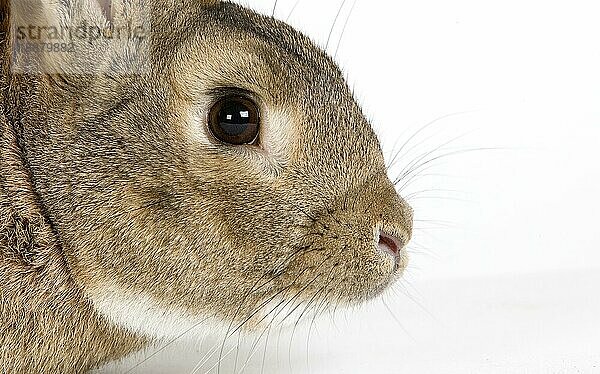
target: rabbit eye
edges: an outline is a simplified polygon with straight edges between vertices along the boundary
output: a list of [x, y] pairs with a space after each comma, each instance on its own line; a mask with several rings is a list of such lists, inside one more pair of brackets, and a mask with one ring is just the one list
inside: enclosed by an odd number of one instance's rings
[[208, 125], [211, 132], [217, 139], [225, 143], [234, 145], [251, 144], [255, 143], [258, 137], [260, 120], [257, 105], [252, 101], [246, 98], [237, 96], [231, 96], [220, 100], [210, 109], [208, 120]]

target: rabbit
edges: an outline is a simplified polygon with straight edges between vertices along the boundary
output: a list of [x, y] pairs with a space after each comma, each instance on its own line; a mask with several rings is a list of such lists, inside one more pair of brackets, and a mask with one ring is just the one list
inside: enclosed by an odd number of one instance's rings
[[[149, 347], [153, 343], [185, 334], [193, 325], [220, 331], [258, 331], [283, 309], [353, 307], [375, 297], [400, 278], [408, 263], [405, 247], [411, 238], [413, 211], [389, 179], [380, 143], [334, 60], [314, 42], [285, 23], [230, 2], [214, 0], [122, 0], [18, 0], [1, 0], [1, 42], [0, 269], [0, 373], [82, 373]], [[40, 40], [49, 50], [35, 47]]]

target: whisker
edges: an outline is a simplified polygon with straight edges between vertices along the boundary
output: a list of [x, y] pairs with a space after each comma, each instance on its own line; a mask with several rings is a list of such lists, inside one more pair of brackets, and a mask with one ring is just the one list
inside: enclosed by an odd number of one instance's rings
[[387, 303], [383, 295], [380, 299], [386, 310], [388, 311], [392, 318], [401, 329], [408, 337], [414, 341], [416, 339], [410, 333], [404, 326], [393, 312]]
[[[221, 361], [221, 357], [223, 352], [226, 341], [231, 335], [228, 335], [232, 327], [237, 316], [248, 298], [252, 293], [257, 292], [256, 286], [264, 278], [267, 273], [260, 276], [250, 289], [244, 296], [242, 300], [238, 305], [234, 314], [229, 323], [228, 328], [225, 334], [225, 336], [221, 345], [219, 356], [219, 362]], [[259, 289], [265, 285], [271, 282], [278, 277], [283, 274], [277, 274], [268, 281], [262, 284]], [[216, 371], [220, 372], [220, 364]], [[232, 334], [236, 333], [234, 331]]]
[[[207, 364], [211, 357], [217, 352], [218, 347], [219, 346], [215, 344], [203, 357], [198, 363], [192, 370], [190, 374], [195, 374], [206, 364]], [[213, 366], [206, 371], [207, 374], [209, 372], [217, 366], [217, 364], [214, 364]], [[227, 352], [224, 354], [227, 355], [235, 350], [235, 348], [232, 348]]]
[[279, 0], [275, 0], [272, 11], [272, 17], [276, 16], [275, 15], [277, 5], [278, 1]]
[[469, 200], [465, 199], [450, 197], [446, 196], [428, 195], [421, 195], [423, 196], [418, 196], [407, 199], [408, 203], [413, 202], [417, 200], [434, 200], [449, 201], [453, 201], [463, 203], [473, 203], [473, 200]]
[[[208, 358], [206, 355], [205, 357], [193, 370], [190, 374], [195, 374], [201, 369], [203, 365], [207, 363], [210, 358], [216, 352], [217, 348], [216, 344], [209, 352]], [[219, 365], [221, 364], [221, 362], [222, 358], [220, 358], [218, 362], [205, 371], [205, 374], [209, 373]], [[224, 354], [223, 358], [227, 357], [227, 356], [235, 350], [236, 350], [236, 347], [232, 347], [231, 349]]]
[[[461, 155], [466, 153], [486, 151], [487, 150], [502, 150], [502, 148], [494, 147], [482, 147], [478, 148], [474, 148], [452, 151], [450, 151], [431, 158], [425, 161], [418, 165], [413, 166], [408, 172], [412, 174], [424, 166], [426, 166], [431, 163], [438, 160], [452, 156]], [[402, 176], [394, 183], [396, 184], [400, 182], [402, 177]]]
[[356, 4], [358, 0], [354, 0], [352, 4], [349, 12], [344, 23], [334, 54], [334, 58], [337, 57], [338, 52], [341, 44], [342, 44], [343, 37], [346, 30], [346, 28], [353, 13]]
[[[318, 309], [314, 308], [315, 312], [311, 321], [311, 323], [308, 330], [306, 346], [306, 362], [307, 368], [310, 368], [310, 341], [311, 335], [314, 325], [317, 314], [317, 310]], [[326, 288], [326, 286], [323, 286], [316, 294], [318, 299]], [[317, 306], [317, 307], [322, 304], [320, 303], [315, 305]], [[302, 317], [299, 317], [299, 321], [300, 319]], [[311, 300], [309, 303], [312, 302]]]
[[[259, 325], [262, 321], [270, 316], [272, 317], [270, 322], [268, 323], [267, 327], [269, 331], [274, 321], [277, 317], [284, 309], [288, 304], [290, 302], [298, 298], [304, 290], [308, 288], [319, 277], [323, 275], [323, 273], [320, 273], [314, 278], [302, 289], [293, 296], [285, 305], [281, 306], [282, 302], [279, 303], [260, 320], [256, 323]], [[249, 361], [254, 354], [257, 346], [260, 340], [264, 334], [266, 329], [265, 329], [258, 338], [253, 345], [251, 349], [251, 354], [247, 359], [242, 369], [242, 370], [248, 365]], [[279, 310], [275, 315], [271, 316], [272, 313], [278, 309]]]
[[462, 193], [462, 191], [449, 189], [424, 189], [422, 190], [418, 190], [404, 196], [405, 199], [409, 199], [410, 197], [417, 196], [424, 193], [431, 192], [438, 192], [457, 193]]
[[414, 219], [413, 222], [418, 222], [429, 223], [445, 227], [456, 227], [456, 223], [454, 222], [449, 221], [445, 220], [441, 220], [423, 219]]
[[413, 139], [425, 130], [435, 124], [444, 119], [451, 117], [466, 114], [474, 112], [472, 111], [464, 111], [460, 112], [456, 112], [447, 114], [439, 117], [427, 123], [418, 129], [407, 139], [396, 153], [392, 158], [391, 163], [388, 167], [388, 169], [393, 166], [394, 162], [397, 158], [403, 151]]
[[[438, 134], [434, 134], [424, 138], [421, 140], [416, 142], [409, 147], [405, 148], [404, 155], [408, 155], [412, 151], [418, 148], [429, 141], [430, 141], [437, 136], [438, 136]], [[397, 158], [402, 158], [403, 155], [399, 154], [397, 154]], [[415, 157], [411, 162], [415, 161]]]
[[163, 351], [169, 347], [188, 333], [210, 318], [211, 317], [207, 317], [201, 321], [182, 333], [165, 344], [141, 361], [134, 366], [128, 369], [124, 374], [130, 373]]
[[405, 286], [404, 283], [409, 283], [407, 279], [403, 277], [402, 281], [398, 282], [398, 287], [399, 287], [405, 292], [401, 292], [407, 297], [424, 312], [433, 319], [437, 321], [437, 317], [434, 316], [424, 305], [424, 304], [411, 294]]
[[[307, 267], [292, 280], [291, 284], [279, 291], [268, 299], [262, 302], [251, 315], [238, 326], [234, 331], [230, 333], [233, 324], [245, 301], [250, 294], [256, 292], [263, 287], [271, 282], [278, 277], [285, 273], [278, 274], [262, 284], [257, 289], [256, 286], [259, 281], [263, 279], [265, 274], [259, 278], [245, 296], [238, 306], [235, 313], [230, 322], [221, 346], [220, 357], [223, 351], [226, 340], [238, 331], [241, 330], [241, 327], [260, 311], [265, 306], [278, 296], [284, 293], [293, 286], [296, 281], [307, 271], [312, 268]], [[323, 261], [316, 269], [317, 269], [331, 257], [326, 257]], [[292, 256], [298, 253], [297, 251], [291, 254]], [[258, 322], [262, 322], [263, 318]], [[300, 248], [301, 251], [303, 248]], [[219, 366], [218, 370], [220, 370]]]
[[418, 165], [420, 166], [420, 162], [430, 156], [443, 149], [448, 145], [463, 137], [468, 134], [462, 134], [451, 139], [443, 143], [431, 150], [421, 154], [416, 157], [411, 161], [401, 170], [400, 175], [396, 180], [398, 181], [404, 178], [415, 170], [415, 166]]
[[236, 353], [234, 361], [234, 371], [236, 371], [237, 367], [238, 360], [239, 356], [239, 348], [240, 348], [242, 332], [240, 330], [238, 333], [238, 336], [236, 348]]
[[334, 29], [336, 25], [340, 14], [345, 4], [346, 0], [342, 0], [335, 17], [328, 36], [325, 48], [326, 51], [328, 49], [331, 37], [333, 33]]
[[437, 165], [433, 164], [426, 167], [422, 168], [416, 172], [413, 173], [404, 180], [402, 185], [398, 188], [397, 188], [399, 192], [402, 192], [403, 190], [417, 181], [424, 178], [426, 176], [431, 175], [435, 175], [433, 174], [428, 172], [434, 169]]
[[[433, 259], [438, 260], [440, 260], [440, 256], [430, 251], [423, 249], [416, 250], [412, 248], [407, 248], [406, 251], [411, 255], [419, 255], [426, 256]], [[412, 268], [416, 270], [421, 270], [412, 264], [411, 267]]]
[[244, 363], [240, 369], [237, 373], [237, 374], [241, 374], [246, 368], [255, 354], [257, 348], [260, 343], [261, 340], [265, 334], [266, 333], [270, 332], [270, 324], [269, 324], [254, 341], [251, 347], [250, 346], [250, 351]]
[[293, 6], [288, 15], [286, 18], [286, 22], [288, 22], [294, 12], [300, 1], [301, 0], [296, 0], [296, 1]]
[[263, 353], [262, 363], [261, 368], [261, 374], [264, 374], [264, 370], [265, 366], [267, 352], [269, 337], [271, 328], [271, 324], [269, 324], [269, 330], [266, 337], [265, 342]]
[[[295, 282], [304, 273], [300, 273], [295, 279], [292, 283], [282, 290], [281, 290], [268, 300], [264, 302], [233, 331], [233, 334], [240, 329], [250, 320], [257, 314], [259, 313], [261, 309], [276, 297], [282, 293], [293, 287]], [[319, 273], [313, 278], [293, 296], [291, 300], [293, 300], [297, 297], [309, 287], [311, 286], [311, 284], [324, 274]], [[312, 270], [316, 270], [318, 269], [329, 260], [330, 260], [332, 256], [326, 258], [316, 267]], [[275, 308], [270, 311], [267, 315], [268, 316], [271, 312], [279, 306], [279, 303]], [[259, 323], [262, 322], [266, 317], [266, 316], [257, 322]], [[286, 303], [284, 307], [288, 304]]]

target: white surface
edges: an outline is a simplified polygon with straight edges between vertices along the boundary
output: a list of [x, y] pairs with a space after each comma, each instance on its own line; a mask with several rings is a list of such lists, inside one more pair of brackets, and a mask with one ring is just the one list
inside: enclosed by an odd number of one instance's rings
[[[307, 328], [299, 328], [291, 345], [289, 337], [272, 332], [266, 352], [262, 342], [245, 373], [366, 373], [600, 373], [600, 264], [600, 231], [598, 227], [600, 207], [600, 44], [599, 1], [553, 1], [511, 0], [493, 3], [473, 0], [393, 2], [359, 0], [349, 21], [337, 56], [381, 137], [387, 154], [430, 121], [438, 121], [412, 139], [391, 175], [397, 175], [412, 159], [458, 136], [467, 134], [434, 153], [492, 147], [502, 150], [470, 152], [438, 160], [426, 174], [404, 192], [431, 190], [411, 199], [417, 218], [408, 279], [412, 281], [431, 317], [404, 296], [387, 295], [388, 304], [409, 334], [399, 327], [379, 300], [366, 309], [350, 312], [333, 327], [326, 318], [313, 331], [307, 353]], [[289, 21], [324, 45], [340, 1], [300, 0]], [[145, 363], [135, 373], [188, 373], [219, 340], [206, 340], [197, 351], [175, 346]], [[333, 54], [353, 0], [347, 0], [331, 39], [330, 50]], [[296, 0], [278, 0], [276, 16], [285, 20]], [[252, 7], [270, 13], [274, 0], [248, 1]], [[221, 373], [234, 372], [230, 355], [224, 360]], [[248, 355], [242, 347], [238, 357], [238, 370]], [[211, 357], [198, 373], [205, 373], [217, 357]], [[115, 371], [120, 372], [140, 359], [133, 358]]]

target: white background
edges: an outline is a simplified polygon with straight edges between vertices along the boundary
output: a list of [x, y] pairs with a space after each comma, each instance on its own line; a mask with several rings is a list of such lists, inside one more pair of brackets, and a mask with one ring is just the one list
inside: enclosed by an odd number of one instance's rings
[[[330, 37], [329, 50], [338, 59], [365, 110], [382, 139], [388, 160], [413, 133], [434, 120], [409, 142], [391, 172], [393, 178], [414, 159], [431, 150], [433, 157], [450, 152], [454, 155], [436, 160], [405, 191], [416, 211], [416, 229], [411, 250], [412, 261], [404, 281], [386, 297], [390, 312], [379, 300], [360, 310], [346, 312], [340, 322], [322, 321], [313, 329], [310, 341], [304, 328], [292, 338], [271, 339], [266, 349], [261, 346], [245, 372], [384, 373], [600, 373], [600, 229], [600, 74], [600, 4], [596, 1], [433, 1], [358, 1], [348, 19], [353, 0], [347, 0]], [[304, 0], [278, 0], [275, 16], [288, 21], [324, 46], [341, 2]], [[210, 338], [190, 353], [171, 347], [139, 368], [140, 372], [190, 372], [211, 346]], [[252, 8], [270, 14], [274, 1], [248, 1]], [[237, 370], [247, 356], [242, 347]], [[212, 365], [204, 365], [196, 372], [208, 372]], [[121, 367], [141, 361], [139, 355]]]

